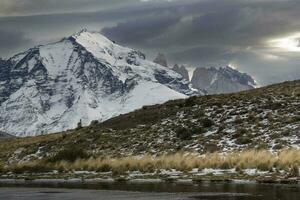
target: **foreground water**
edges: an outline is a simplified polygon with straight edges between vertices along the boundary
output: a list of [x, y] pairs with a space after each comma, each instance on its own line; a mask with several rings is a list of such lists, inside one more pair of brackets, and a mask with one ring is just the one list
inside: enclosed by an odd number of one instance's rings
[[[28, 187], [26, 188], [22, 186], [16, 187], [0, 187], [0, 199], [11, 200], [95, 200], [117, 200], [121, 199], [130, 200], [132, 199], [137, 200], [141, 199], [146, 200], [195, 200], [199, 199], [208, 200], [212, 199], [217, 200], [274, 200], [300, 200], [300, 185], [284, 185], [250, 184], [214, 183], [189, 184], [155, 183], [127, 184], [129, 183], [101, 183], [103, 184], [83, 185], [74, 184], [72, 185], [35, 185], [35, 187]], [[40, 186], [46, 186], [45, 188]]]

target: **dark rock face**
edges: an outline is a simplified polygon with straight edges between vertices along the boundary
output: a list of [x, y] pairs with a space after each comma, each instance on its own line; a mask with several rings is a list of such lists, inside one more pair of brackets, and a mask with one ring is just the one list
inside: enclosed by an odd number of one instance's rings
[[11, 68], [10, 70], [11, 64], [9, 62], [2, 60], [0, 60], [0, 104], [6, 100], [9, 96], [11, 92], [10, 90], [11, 90], [9, 85], [10, 81], [10, 74]]
[[159, 53], [156, 57], [153, 62], [161, 65], [165, 67], [168, 67], [168, 63], [165, 55], [161, 53]]
[[220, 72], [227, 78], [234, 81], [239, 83], [243, 85], [252, 85], [252, 86], [256, 85], [255, 80], [249, 75], [248, 74], [239, 72], [239, 71], [227, 66], [228, 67], [222, 68], [220, 68]]
[[253, 89], [255, 85], [254, 79], [248, 75], [240, 72], [236, 70], [229, 67], [221, 68], [219, 69], [211, 67], [212, 68], [197, 68], [194, 72], [192, 79], [192, 85], [196, 88], [200, 90], [205, 90], [209, 94], [213, 94], [230, 93], [237, 92], [245, 90]]
[[193, 91], [192, 92], [189, 84], [187, 84], [187, 81], [181, 77], [174, 79], [174, 77], [168, 75], [166, 71], [162, 70], [156, 70], [154, 74], [156, 80], [160, 83], [167, 86], [176, 91], [183, 91], [181, 92], [187, 95], [197, 95], [198, 93]]
[[183, 78], [188, 81], [190, 80], [188, 71], [185, 67], [185, 66], [182, 65], [180, 68], [176, 63], [172, 69], [173, 69], [173, 70], [181, 75], [182, 75]]

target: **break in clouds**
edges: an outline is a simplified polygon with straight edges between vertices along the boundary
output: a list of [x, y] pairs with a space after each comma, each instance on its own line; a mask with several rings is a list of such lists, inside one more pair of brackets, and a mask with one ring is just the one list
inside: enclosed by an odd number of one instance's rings
[[250, 74], [256, 78], [259, 83], [263, 85], [286, 80], [299, 79], [300, 71], [300, 52], [299, 48], [300, 28], [300, 2], [295, 0], [176, 0], [123, 0], [117, 1], [102, 0], [0, 0], [0, 57], [8, 58], [14, 54], [36, 45], [55, 41], [72, 34], [83, 28], [99, 31], [116, 42], [144, 51], [151, 60], [157, 52], [165, 52], [171, 64], [178, 63], [196, 67], [222, 66], [230, 65]]

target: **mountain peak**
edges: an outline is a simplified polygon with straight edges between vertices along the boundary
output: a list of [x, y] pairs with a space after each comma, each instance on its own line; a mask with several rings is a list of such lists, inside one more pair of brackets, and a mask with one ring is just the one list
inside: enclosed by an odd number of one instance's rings
[[156, 57], [153, 62], [161, 65], [165, 67], [168, 67], [168, 64], [165, 54], [161, 53], [158, 53]]
[[95, 31], [89, 31], [88, 29], [84, 28], [71, 35], [71, 37], [74, 37], [75, 38], [85, 33], [95, 33]]
[[182, 75], [182, 77], [188, 81], [190, 80], [188, 71], [185, 66], [181, 65], [180, 68], [178, 64], [175, 64], [173, 68], [172, 69], [176, 72]]
[[113, 44], [114, 42], [110, 40], [106, 37], [100, 33], [95, 31], [90, 31], [86, 29], [83, 29], [78, 32], [74, 34], [69, 38], [72, 38], [76, 40], [84, 40], [89, 41], [95, 44], [100, 44], [101, 42], [106, 45], [109, 44]]
[[19, 136], [25, 136], [57, 132], [76, 127], [79, 121], [82, 121], [82, 125], [87, 125], [94, 120], [102, 121], [121, 114], [129, 112], [147, 105], [158, 104], [172, 99], [185, 98], [190, 95], [201, 94], [196, 90], [190, 87], [190, 83], [182, 78], [179, 74], [170, 69], [163, 67], [145, 59], [145, 55], [139, 51], [124, 47], [113, 42], [98, 32], [91, 32], [84, 29], [66, 39], [54, 43], [43, 45], [12, 57], [6, 61], [0, 62], [0, 129], [8, 133]]

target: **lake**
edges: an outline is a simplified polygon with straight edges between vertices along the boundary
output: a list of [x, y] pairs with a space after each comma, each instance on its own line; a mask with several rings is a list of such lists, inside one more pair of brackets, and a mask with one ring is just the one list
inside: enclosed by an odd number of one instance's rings
[[115, 200], [119, 199], [130, 200], [132, 199], [137, 200], [141, 199], [146, 200], [202, 200], [200, 199], [207, 200], [262, 200], [300, 200], [300, 185], [261, 184], [247, 183], [202, 183], [198, 184], [182, 183], [142, 183], [138, 184], [120, 183], [75, 184], [55, 184], [27, 185], [32, 187], [25, 187], [21, 185], [8, 187], [3, 185], [0, 188], [0, 199], [9, 200], [82, 200], [86, 199], [89, 200]]

